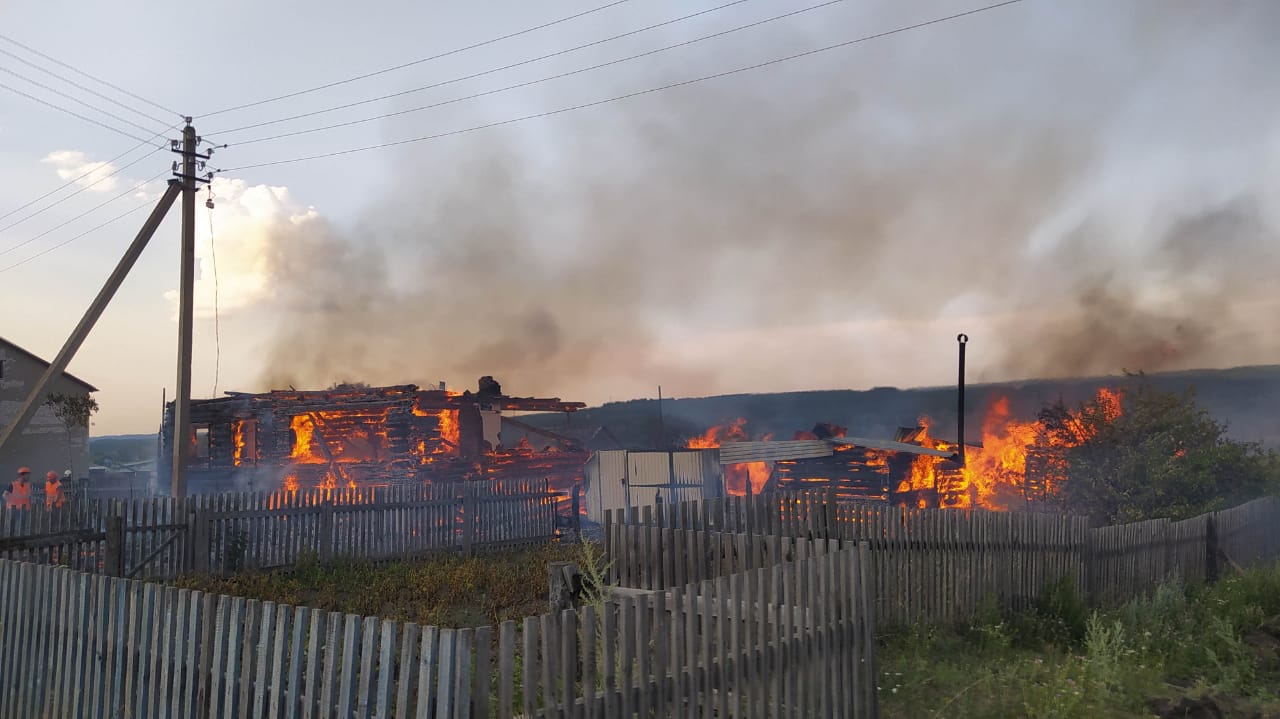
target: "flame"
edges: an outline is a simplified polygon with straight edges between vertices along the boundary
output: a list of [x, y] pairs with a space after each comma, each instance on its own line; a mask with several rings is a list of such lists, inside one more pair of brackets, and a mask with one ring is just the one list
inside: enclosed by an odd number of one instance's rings
[[291, 428], [294, 433], [295, 439], [290, 458], [297, 463], [322, 463], [326, 461], [323, 457], [313, 451], [313, 445], [314, 423], [308, 415], [300, 414], [293, 417], [291, 421]]
[[243, 420], [237, 420], [232, 423], [234, 444], [233, 449], [233, 462], [234, 466], [241, 466], [244, 459], [245, 441], [243, 424]]
[[284, 477], [284, 490], [291, 492], [297, 492], [299, 488], [299, 483], [297, 473], [289, 472]]
[[460, 440], [459, 431], [459, 412], [455, 410], [444, 410], [439, 413], [439, 417], [438, 432], [441, 439], [451, 444], [456, 453]]
[[[761, 493], [769, 479], [772, 471], [770, 464], [765, 462], [755, 462], [724, 465], [724, 479], [726, 492], [735, 496], [745, 496], [748, 486], [753, 494]], [[701, 435], [689, 439], [685, 446], [689, 449], [705, 449], [718, 448], [726, 441], [747, 441], [749, 437], [746, 427], [747, 422], [746, 418], [739, 418], [728, 424], [713, 426]], [[765, 435], [762, 440], [767, 441], [773, 435]]]
[[[1113, 388], [1101, 388], [1085, 409], [1070, 412], [1064, 422], [1065, 434], [1050, 433], [1041, 421], [1020, 421], [1011, 416], [1009, 397], [1000, 397], [991, 404], [984, 416], [981, 447], [965, 447], [965, 467], [959, 468], [952, 461], [929, 456], [919, 456], [912, 463], [909, 477], [899, 483], [898, 493], [937, 490], [939, 506], [953, 508], [979, 507], [990, 510], [1008, 510], [1023, 507], [1028, 500], [1030, 487], [1034, 483], [1040, 493], [1051, 497], [1065, 478], [1061, 450], [1078, 446], [1091, 438], [1094, 432], [1086, 421], [1089, 412], [1097, 412], [1104, 421], [1111, 422], [1120, 416], [1122, 394]], [[959, 446], [929, 436], [930, 421], [924, 417], [920, 421], [921, 429], [914, 441], [923, 446], [954, 452]], [[1039, 464], [1028, 471], [1028, 460], [1034, 454]]]

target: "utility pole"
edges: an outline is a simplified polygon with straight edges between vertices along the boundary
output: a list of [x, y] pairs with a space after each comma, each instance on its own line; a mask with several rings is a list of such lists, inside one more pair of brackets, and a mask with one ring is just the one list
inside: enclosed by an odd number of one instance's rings
[[187, 116], [180, 149], [170, 148], [182, 155], [182, 168], [179, 174], [182, 192], [182, 219], [180, 257], [180, 287], [179, 328], [171, 480], [171, 494], [175, 497], [185, 497], [187, 489], [187, 473], [191, 447], [190, 401], [194, 311], [195, 221], [195, 207], [197, 183], [211, 181], [197, 176], [197, 165], [210, 156], [197, 153], [200, 139], [191, 123], [192, 119]]

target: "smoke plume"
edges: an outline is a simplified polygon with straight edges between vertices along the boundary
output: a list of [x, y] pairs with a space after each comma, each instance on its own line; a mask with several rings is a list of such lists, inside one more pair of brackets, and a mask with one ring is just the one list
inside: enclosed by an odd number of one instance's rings
[[[1218, 5], [1085, 3], [1027, 4], [779, 66], [515, 127], [429, 143], [395, 159], [394, 190], [351, 227], [319, 221], [280, 227], [265, 256], [280, 320], [265, 357], [264, 386], [318, 386], [340, 380], [471, 383], [481, 374], [493, 374], [513, 393], [623, 398], [661, 382], [685, 394], [902, 381], [884, 358], [910, 353], [857, 334], [837, 338], [827, 328], [847, 322], [936, 323], [955, 313], [985, 324], [984, 379], [1274, 362], [1280, 350], [1258, 311], [1276, 311], [1272, 286], [1279, 275], [1280, 88], [1268, 75], [1280, 64], [1279, 5], [1264, 2]], [[899, 4], [833, 10], [836, 15], [678, 55], [627, 76], [545, 91], [528, 101], [540, 107], [558, 107], [781, 55], [916, 19]]]

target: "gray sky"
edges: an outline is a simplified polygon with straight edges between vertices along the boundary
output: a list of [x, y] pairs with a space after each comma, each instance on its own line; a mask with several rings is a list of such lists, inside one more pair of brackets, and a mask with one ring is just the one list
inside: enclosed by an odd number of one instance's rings
[[[974, 379], [1280, 362], [1276, 329], [1280, 196], [1279, 4], [1271, 2], [1026, 0], [1018, 4], [740, 74], [577, 111], [433, 140], [327, 159], [225, 172], [215, 182], [212, 243], [218, 254], [217, 343], [209, 217], [200, 201], [196, 397], [217, 392], [348, 381], [472, 384], [480, 374], [495, 374], [510, 392], [599, 401], [651, 395], [657, 383], [675, 395], [950, 383], [956, 332], [968, 331]], [[230, 129], [435, 84], [616, 35], [725, 3], [629, 1], [540, 31], [323, 91], [218, 115], [214, 111], [416, 60], [597, 7], [606, 0], [466, 3], [227, 2], [222, 4], [11, 2], [0, 5], [2, 33], [159, 104], [195, 116], [199, 131], [231, 146], [217, 151], [213, 167], [232, 168], [457, 130], [577, 105], [748, 65], [979, 7], [959, 0], [904, 3], [851, 0], [599, 70], [350, 127], [255, 143], [246, 140], [433, 104], [606, 62], [816, 5], [820, 1], [750, 0], [681, 22], [524, 66], [331, 113], [237, 132]], [[163, 389], [173, 387], [178, 228], [174, 211], [70, 368], [102, 389], [96, 434], [155, 430]], [[1, 336], [52, 357], [142, 220], [143, 211], [0, 274]], [[0, 89], [0, 215], [139, 143]], [[167, 169], [167, 150], [0, 234], [0, 269], [13, 265], [159, 194], [160, 181], [16, 249], [9, 249]], [[157, 125], [0, 55], [0, 65], [150, 127]], [[5, 74], [0, 81], [134, 132], [141, 132]], [[58, 72], [168, 121], [165, 113], [53, 66]], [[71, 191], [67, 190], [0, 221], [0, 228]], [[0, 40], [0, 48], [48, 67], [48, 63]]]

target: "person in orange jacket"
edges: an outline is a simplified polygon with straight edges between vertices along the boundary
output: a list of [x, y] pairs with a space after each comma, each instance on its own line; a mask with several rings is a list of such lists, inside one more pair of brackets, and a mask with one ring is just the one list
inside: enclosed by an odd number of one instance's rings
[[30, 469], [24, 466], [18, 470], [18, 477], [16, 481], [10, 484], [8, 491], [4, 492], [7, 506], [11, 509], [30, 509], [31, 493], [31, 486], [29, 481]]
[[61, 508], [65, 503], [66, 499], [62, 484], [56, 471], [50, 471], [46, 473], [45, 494], [46, 509]]

